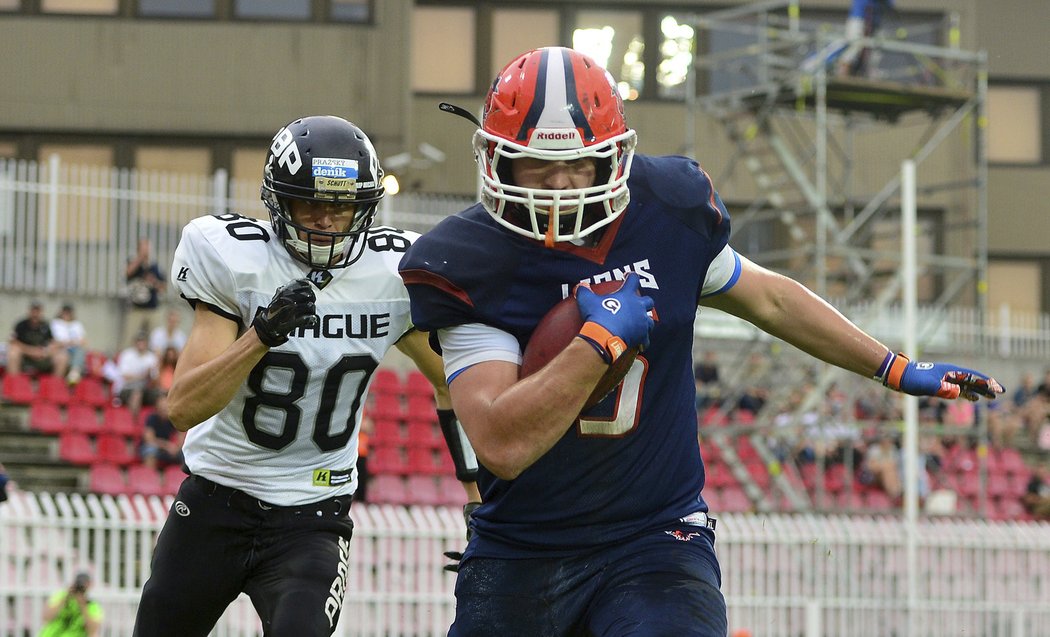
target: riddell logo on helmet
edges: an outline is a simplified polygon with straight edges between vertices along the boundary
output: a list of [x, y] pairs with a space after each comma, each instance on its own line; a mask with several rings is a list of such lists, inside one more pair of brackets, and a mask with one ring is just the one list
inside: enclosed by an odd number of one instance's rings
[[533, 133], [528, 147], [543, 149], [566, 149], [583, 148], [582, 139], [578, 131], [574, 129], [537, 129]]

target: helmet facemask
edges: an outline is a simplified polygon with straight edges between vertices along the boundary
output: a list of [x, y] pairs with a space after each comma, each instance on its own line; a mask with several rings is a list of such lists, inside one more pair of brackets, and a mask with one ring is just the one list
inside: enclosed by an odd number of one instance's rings
[[[349, 266], [359, 259], [363, 250], [368, 230], [374, 222], [378, 207], [377, 203], [357, 207], [352, 223], [346, 230], [329, 232], [307, 227], [296, 222], [291, 209], [291, 198], [277, 196], [264, 190], [263, 199], [270, 211], [271, 219], [279, 238], [292, 256], [309, 266], [316, 268], [337, 268]], [[305, 201], [318, 201], [315, 199], [303, 199]]]
[[[514, 233], [550, 244], [560, 242], [578, 242], [616, 219], [628, 205], [630, 196], [626, 183], [634, 153], [636, 138], [634, 130], [629, 130], [598, 145], [566, 150], [537, 149], [496, 137], [479, 128], [474, 137], [474, 152], [482, 174], [481, 201], [496, 221]], [[584, 158], [594, 158], [596, 174], [595, 183], [588, 187], [557, 190], [521, 187], [515, 184], [511, 175], [510, 161], [526, 157], [547, 161], [572, 161]]]

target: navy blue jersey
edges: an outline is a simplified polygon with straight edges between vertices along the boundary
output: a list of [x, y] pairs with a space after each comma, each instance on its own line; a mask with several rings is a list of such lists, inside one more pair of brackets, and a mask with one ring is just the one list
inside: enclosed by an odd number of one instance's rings
[[411, 246], [400, 267], [410, 294], [413, 324], [430, 331], [468, 323], [482, 323], [514, 334], [523, 348], [540, 319], [579, 282], [623, 279], [630, 271], [640, 275], [643, 294], [653, 297], [658, 318], [648, 349], [640, 356], [618, 390], [581, 416], [557, 444], [513, 481], [500, 480], [482, 468], [479, 477], [484, 503], [475, 513], [477, 539], [467, 551], [477, 556], [516, 557], [541, 549], [557, 553], [612, 542], [707, 508], [700, 494], [705, 479], [696, 436], [695, 387], [692, 372], [693, 325], [700, 293], [711, 262], [727, 244], [730, 227], [728, 215], [706, 174], [691, 159], [638, 156], [634, 160], [629, 183], [631, 202], [624, 214], [611, 224], [597, 246], [588, 249], [559, 243], [553, 248], [503, 230], [479, 204], [443, 221]]

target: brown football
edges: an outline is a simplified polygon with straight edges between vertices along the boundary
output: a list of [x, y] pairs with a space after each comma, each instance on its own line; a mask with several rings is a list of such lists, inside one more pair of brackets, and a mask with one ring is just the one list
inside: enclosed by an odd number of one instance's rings
[[[579, 332], [583, 323], [574, 297], [570, 296], [556, 304], [539, 322], [524, 350], [520, 373], [522, 379], [540, 369], [567, 347]], [[618, 386], [629, 370], [639, 352], [639, 347], [634, 347], [622, 354], [609, 368], [600, 380], [584, 405], [585, 410], [595, 405]], [[590, 285], [591, 289], [598, 294], [607, 294], [617, 291], [622, 285], [624, 281], [608, 281]]]

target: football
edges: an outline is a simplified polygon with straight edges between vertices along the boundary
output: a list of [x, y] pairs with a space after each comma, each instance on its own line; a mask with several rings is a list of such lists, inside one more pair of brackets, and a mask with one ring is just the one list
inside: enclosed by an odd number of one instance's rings
[[[574, 296], [570, 296], [556, 304], [540, 321], [526, 346], [520, 370], [520, 377], [523, 378], [539, 370], [569, 345], [579, 332], [583, 324]], [[600, 380], [586, 402], [584, 407], [585, 411], [599, 402], [618, 386], [629, 370], [639, 352], [639, 347], [634, 347], [622, 354], [609, 368]], [[598, 294], [607, 294], [617, 291], [622, 285], [624, 281], [607, 281], [590, 285], [591, 289]]]

